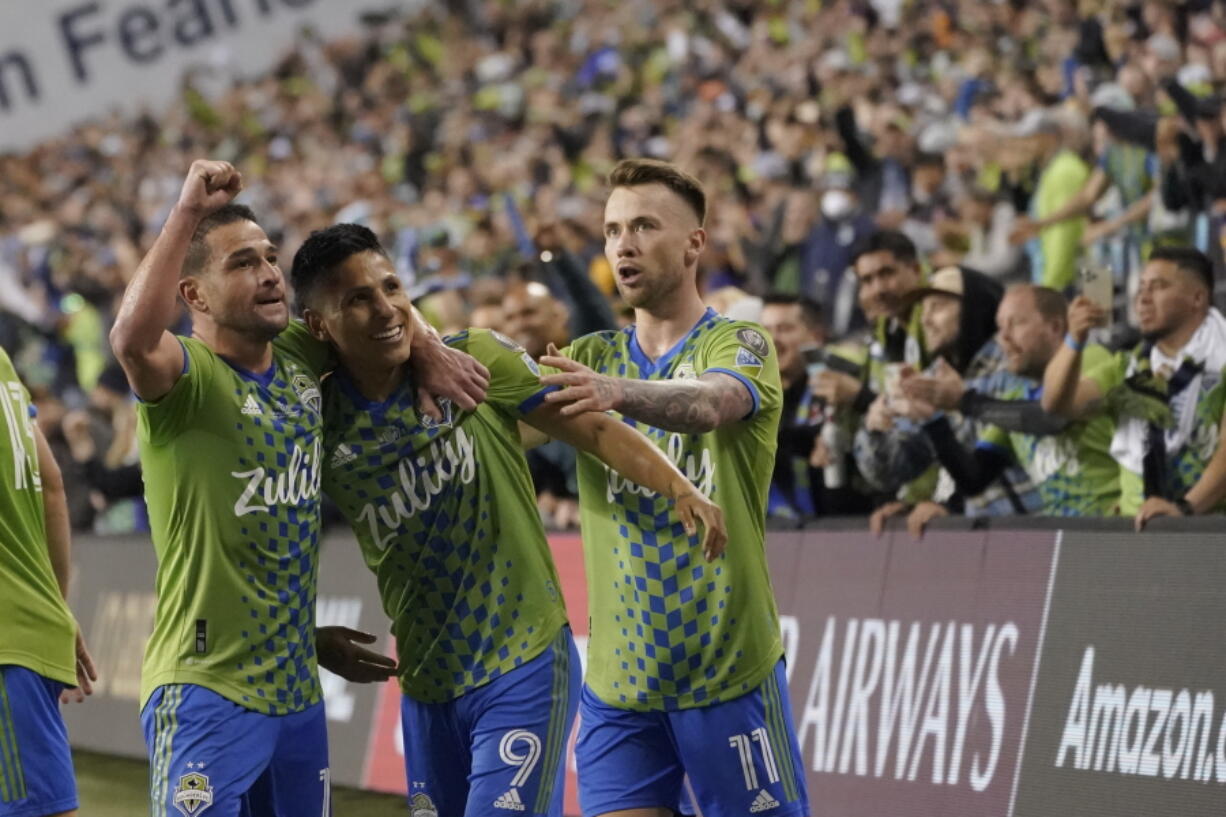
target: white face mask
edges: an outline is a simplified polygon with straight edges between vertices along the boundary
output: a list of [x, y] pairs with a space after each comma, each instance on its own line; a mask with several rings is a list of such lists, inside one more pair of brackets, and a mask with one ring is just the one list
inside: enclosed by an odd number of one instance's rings
[[854, 206], [854, 200], [846, 190], [834, 189], [825, 192], [821, 199], [821, 210], [824, 216], [832, 220], [839, 220], [851, 214]]

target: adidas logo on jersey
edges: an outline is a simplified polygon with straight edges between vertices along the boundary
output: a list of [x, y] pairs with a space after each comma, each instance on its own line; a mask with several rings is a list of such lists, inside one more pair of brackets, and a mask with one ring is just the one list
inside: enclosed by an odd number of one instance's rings
[[342, 466], [357, 459], [357, 455], [348, 444], [341, 443], [335, 450], [330, 464], [332, 468]]
[[248, 416], [253, 416], [262, 415], [263, 411], [260, 405], [255, 400], [253, 395], [248, 394], [246, 399], [241, 409], [241, 413]]
[[761, 813], [779, 807], [780, 804], [767, 790], [761, 789], [750, 807], [750, 813]]
[[504, 809], [515, 811], [525, 811], [525, 806], [520, 796], [517, 788], [513, 787], [494, 802], [494, 807]]

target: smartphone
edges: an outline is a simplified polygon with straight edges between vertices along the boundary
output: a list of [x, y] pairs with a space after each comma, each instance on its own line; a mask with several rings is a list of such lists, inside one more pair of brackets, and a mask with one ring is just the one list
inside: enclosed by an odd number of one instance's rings
[[1106, 325], [1110, 326], [1113, 320], [1114, 302], [1114, 279], [1113, 272], [1108, 265], [1083, 265], [1080, 269], [1081, 293], [1105, 311], [1107, 319]]

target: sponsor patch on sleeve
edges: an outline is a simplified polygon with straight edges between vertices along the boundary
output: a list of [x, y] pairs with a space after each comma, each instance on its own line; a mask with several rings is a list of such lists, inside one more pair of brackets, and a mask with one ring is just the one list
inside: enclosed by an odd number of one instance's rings
[[751, 328], [746, 327], [737, 330], [736, 335], [739, 341], [754, 354], [761, 358], [765, 358], [769, 355], [770, 347], [768, 342], [761, 332]]
[[742, 347], [738, 349], [735, 361], [735, 366], [756, 367], [761, 367], [763, 363], [762, 359], [757, 356], [747, 348]]

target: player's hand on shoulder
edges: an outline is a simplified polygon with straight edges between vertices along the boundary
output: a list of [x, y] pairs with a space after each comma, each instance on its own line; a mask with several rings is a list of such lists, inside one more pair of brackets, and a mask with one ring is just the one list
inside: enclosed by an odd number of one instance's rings
[[410, 364], [417, 387], [417, 401], [423, 411], [437, 421], [443, 421], [443, 412], [439, 404], [443, 399], [450, 400], [459, 410], [472, 411], [485, 399], [490, 380], [490, 373], [486, 367], [470, 355], [460, 350], [452, 348], [436, 338], [432, 342], [426, 339], [419, 345], [415, 339]]
[[316, 628], [316, 648], [319, 665], [349, 681], [359, 683], [382, 682], [396, 675], [396, 663], [392, 658], [360, 645], [375, 643], [377, 639], [374, 635], [342, 626], [328, 626]]
[[547, 348], [547, 354], [540, 359], [541, 365], [557, 369], [558, 373], [543, 376], [540, 381], [543, 386], [556, 386], [560, 389], [545, 396], [547, 402], [563, 405], [559, 412], [565, 417], [588, 411], [604, 412], [619, 409], [624, 395], [624, 384], [617, 378], [599, 374], [583, 364], [561, 355], [555, 345], [551, 343]]
[[200, 159], [193, 162], [182, 187], [178, 203], [180, 209], [199, 218], [205, 217], [233, 200], [243, 188], [242, 176], [234, 166], [225, 161]]

